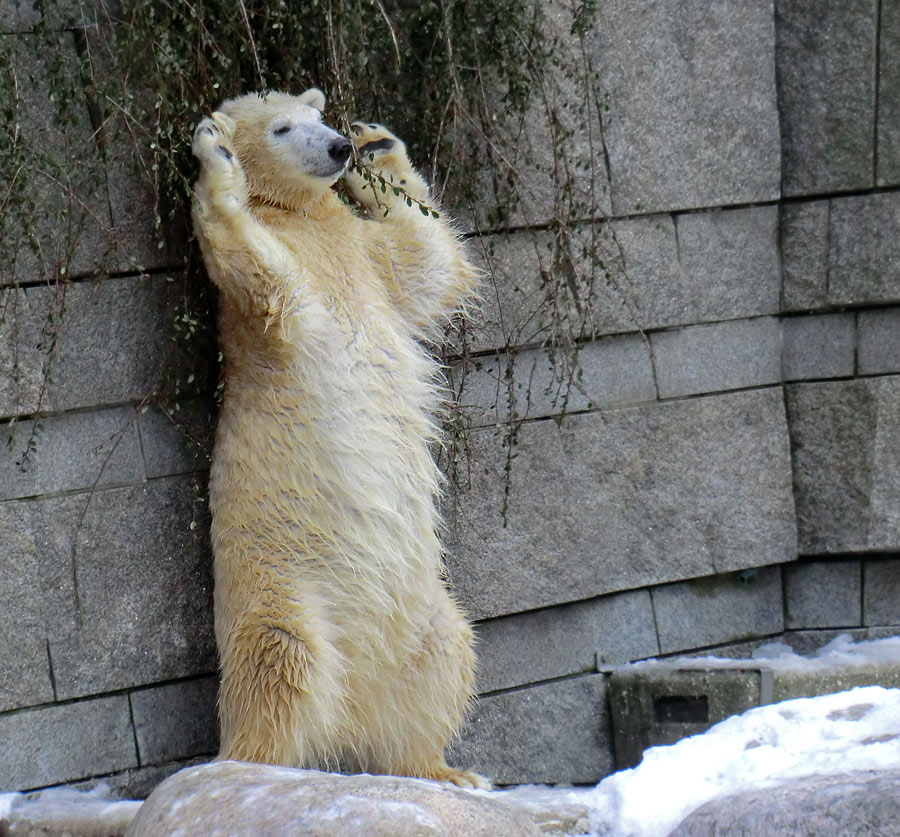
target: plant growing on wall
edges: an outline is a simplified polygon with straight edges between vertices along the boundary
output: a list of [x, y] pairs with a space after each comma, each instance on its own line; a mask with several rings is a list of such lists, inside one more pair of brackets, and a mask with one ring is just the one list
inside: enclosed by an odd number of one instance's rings
[[[499, 339], [507, 348], [492, 364], [507, 429], [510, 468], [518, 424], [528, 416], [532, 390], [512, 348], [523, 343], [545, 347], [553, 375], [542, 386], [564, 411], [570, 392], [582, 391], [577, 350], [597, 322], [598, 287], [610, 282], [607, 261], [616, 257], [615, 241], [601, 228], [606, 184], [601, 115], [603, 107], [590, 47], [596, 0], [548, 5], [534, 0], [424, 0], [315, 0], [309, 3], [207, 0], [44, 1], [29, 34], [1, 38], [0, 57], [6, 67], [0, 94], [5, 119], [15, 129], [0, 141], [0, 198], [4, 219], [2, 246], [10, 269], [0, 317], [15, 320], [16, 284], [39, 282], [60, 289], [46, 322], [44, 381], [51, 380], [58, 322], [64, 315], [65, 285], [74, 277], [148, 269], [144, 252], [133, 252], [133, 231], [105, 222], [96, 207], [107, 178], [130, 177], [152, 210], [142, 221], [142, 236], [151, 229], [157, 254], [151, 268], [178, 272], [172, 287], [172, 350], [156, 387], [146, 397], [172, 410], [203, 374], [190, 361], [198, 344], [213, 347], [213, 302], [191, 241], [188, 208], [195, 170], [189, 147], [193, 124], [223, 99], [249, 90], [323, 88], [329, 100], [326, 120], [345, 132], [354, 118], [384, 122], [405, 139], [410, 152], [461, 225], [478, 233], [510, 228], [525, 230], [515, 246], [534, 248], [540, 268], [539, 276], [503, 275], [504, 261], [487, 245], [482, 255], [490, 272], [483, 295], [487, 305], [497, 296], [496, 282], [535, 285], [528, 312]], [[451, 383], [457, 390], [476, 363], [465, 322], [448, 337]], [[457, 478], [465, 477], [466, 445], [463, 416], [451, 408], [447, 419], [453, 430], [446, 467]], [[35, 119], [35, 90], [43, 84], [49, 95], [39, 112], [52, 119], [39, 146], [29, 138], [28, 122]], [[40, 417], [44, 406], [40, 398], [13, 411]]]

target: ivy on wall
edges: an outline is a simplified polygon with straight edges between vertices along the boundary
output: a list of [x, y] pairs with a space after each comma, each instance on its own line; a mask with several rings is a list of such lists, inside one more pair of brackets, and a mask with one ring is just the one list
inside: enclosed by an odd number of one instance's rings
[[[517, 226], [533, 231], [541, 286], [532, 320], [542, 325], [527, 339], [550, 349], [555, 396], [563, 410], [571, 388], [579, 388], [578, 347], [590, 335], [597, 282], [611, 282], [605, 266], [616, 245], [600, 233], [603, 178], [602, 105], [590, 44], [596, 1], [545, 4], [537, 0], [314, 0], [308, 3], [243, 0], [48, 0], [37, 2], [30, 32], [0, 37], [0, 109], [11, 130], [0, 139], [0, 232], [7, 284], [40, 282], [60, 289], [47, 319], [45, 378], [51, 381], [56, 334], [65, 311], [65, 285], [73, 278], [145, 270], [146, 252], [135, 252], [132, 231], [104, 220], [103, 189], [125, 172], [144, 193], [143, 238], [150, 232], [161, 262], [180, 271], [173, 285], [172, 350], [155, 390], [144, 398], [173, 410], [198, 373], [189, 362], [201, 346], [214, 358], [214, 302], [191, 240], [189, 204], [196, 168], [189, 149], [193, 125], [223, 99], [249, 91], [323, 88], [329, 100], [325, 120], [346, 133], [355, 118], [383, 122], [405, 139], [411, 156], [433, 183], [442, 203], [478, 233]], [[531, 398], [512, 387], [513, 348], [522, 336], [509, 334], [497, 387], [508, 387], [510, 452]], [[453, 429], [449, 471], [466, 459], [464, 421], [451, 407], [447, 421]], [[463, 362], [454, 365], [455, 388], [469, 366], [465, 325], [460, 326], [451, 345]], [[15, 296], [7, 293], [0, 319], [15, 319]]]

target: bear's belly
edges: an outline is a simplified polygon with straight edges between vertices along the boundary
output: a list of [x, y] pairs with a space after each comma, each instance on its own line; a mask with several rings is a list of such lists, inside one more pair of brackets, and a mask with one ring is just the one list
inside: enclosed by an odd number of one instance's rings
[[272, 578], [298, 590], [326, 590], [330, 610], [351, 621], [363, 606], [370, 617], [374, 608], [390, 619], [398, 603], [418, 586], [435, 584], [441, 565], [434, 502], [439, 477], [427, 445], [435, 434], [429, 417], [435, 394], [430, 384], [431, 362], [418, 345], [397, 342], [389, 348], [353, 345], [312, 362], [306, 356], [286, 373], [274, 373], [269, 379], [230, 379], [219, 421], [210, 482], [213, 544], [216, 556], [217, 594], [225, 591], [233, 614], [252, 606], [258, 584], [246, 584], [246, 579]]

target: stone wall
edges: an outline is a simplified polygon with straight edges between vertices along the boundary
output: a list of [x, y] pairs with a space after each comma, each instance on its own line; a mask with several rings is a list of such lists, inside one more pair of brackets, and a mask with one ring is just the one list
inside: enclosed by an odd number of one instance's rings
[[[611, 280], [599, 286], [593, 319], [577, 327], [579, 384], [562, 407], [542, 340], [542, 255], [549, 210], [539, 193], [525, 220], [470, 241], [490, 277], [472, 331], [468, 369], [452, 368], [467, 445], [457, 491], [447, 501], [448, 571], [460, 598], [479, 625], [481, 699], [452, 756], [504, 782], [596, 782], [614, 765], [604, 680], [598, 665], [711, 648], [738, 655], [774, 636], [808, 652], [844, 630], [859, 638], [900, 632], [900, 17], [896, 4], [867, 0], [605, 0], [589, 40], [607, 105], [600, 122], [606, 163], [589, 233], [606, 242]], [[167, 262], [142, 233], [140, 190], [113, 161], [93, 191], [106, 226], [134, 239], [147, 273], [91, 278], [91, 255], [103, 250], [102, 238], [77, 253], [75, 275], [59, 289], [42, 282], [39, 265], [0, 266], [0, 415], [13, 449], [0, 459], [0, 673], [0, 789], [26, 789], [103, 777], [123, 794], [142, 794], [173, 769], [215, 752], [215, 652], [211, 629], [211, 574], [203, 487], [208, 460], [180, 431], [182, 414], [201, 429], [214, 420], [209, 397], [182, 398], [178, 420], [143, 403], [167, 352], [178, 293]], [[20, 3], [1, 3], [0, 27], [13, 34], [29, 23]], [[39, 138], [50, 133], [37, 96], [33, 127]], [[51, 337], [57, 353], [49, 383], [42, 366]], [[33, 420], [41, 424], [35, 451], [27, 451]], [[65, 30], [60, 49], [74, 49], [74, 34]]]

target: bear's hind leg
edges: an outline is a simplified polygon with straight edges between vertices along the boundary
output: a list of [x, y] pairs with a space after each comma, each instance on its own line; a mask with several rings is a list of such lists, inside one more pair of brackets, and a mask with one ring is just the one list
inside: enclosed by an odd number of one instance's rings
[[362, 722], [368, 733], [369, 762], [363, 768], [373, 772], [411, 776], [452, 783], [465, 788], [491, 788], [490, 781], [471, 771], [453, 768], [446, 763], [444, 753], [447, 743], [459, 729], [473, 695], [475, 660], [473, 650], [473, 632], [447, 591], [441, 587], [437, 592], [432, 611], [417, 631], [411, 653], [389, 674], [385, 673], [377, 682], [368, 684], [367, 693], [356, 697], [357, 702], [367, 702], [378, 718]]
[[339, 754], [337, 744], [342, 702], [346, 690], [340, 656], [332, 644], [286, 620], [266, 617], [246, 618], [231, 632], [222, 660], [222, 680], [219, 701], [221, 744], [219, 758], [298, 767], [329, 767], [335, 764]]

